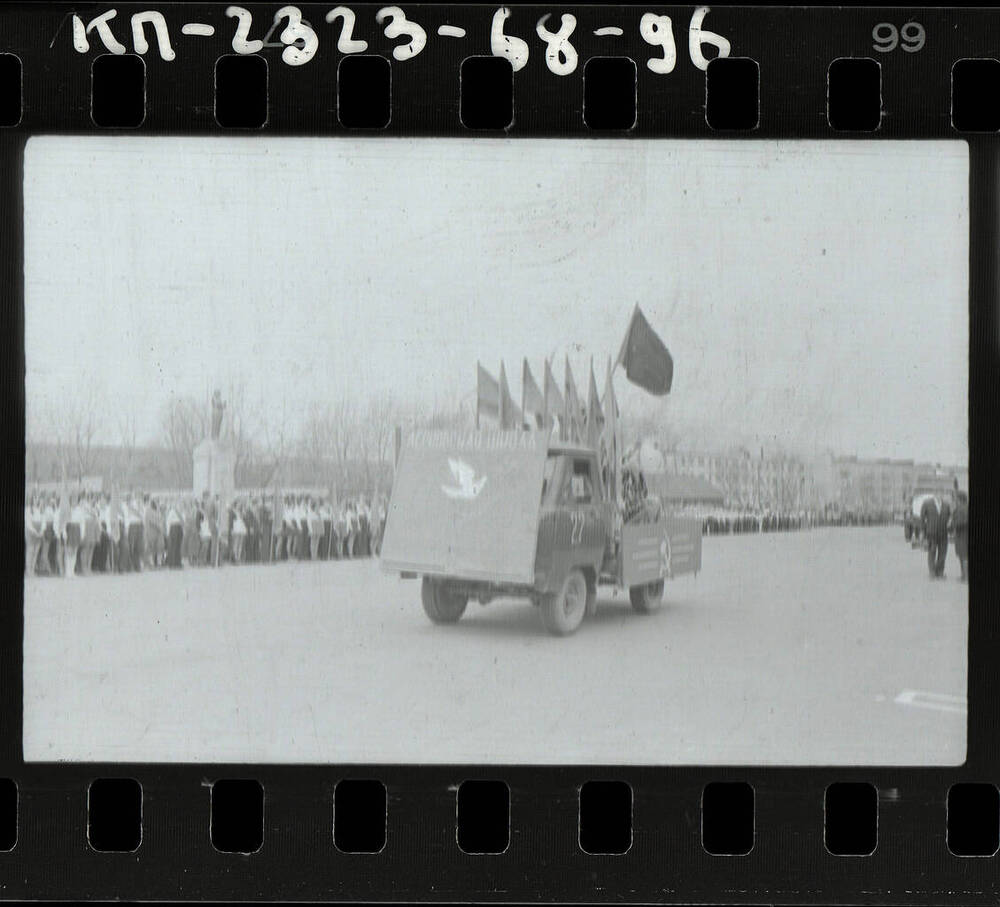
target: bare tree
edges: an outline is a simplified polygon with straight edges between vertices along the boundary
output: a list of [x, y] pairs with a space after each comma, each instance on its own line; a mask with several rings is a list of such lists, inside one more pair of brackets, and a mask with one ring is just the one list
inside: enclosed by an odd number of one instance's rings
[[368, 493], [375, 492], [392, 459], [392, 450], [394, 430], [398, 420], [398, 408], [390, 397], [385, 395], [372, 399], [367, 408], [363, 425], [359, 434], [364, 464], [365, 486]]
[[206, 435], [208, 428], [208, 411], [201, 401], [189, 396], [171, 398], [164, 407], [161, 419], [161, 431], [163, 442], [170, 452], [177, 484], [183, 487], [190, 487], [192, 481], [193, 453], [196, 446]]
[[287, 398], [282, 394], [280, 407], [272, 408], [262, 401], [257, 406], [256, 433], [259, 466], [258, 481], [262, 487], [269, 487], [284, 470], [295, 444]]
[[119, 445], [115, 457], [116, 472], [122, 483], [129, 486], [133, 483], [136, 464], [137, 440], [137, 416], [134, 410], [123, 410], [119, 413], [117, 426]]

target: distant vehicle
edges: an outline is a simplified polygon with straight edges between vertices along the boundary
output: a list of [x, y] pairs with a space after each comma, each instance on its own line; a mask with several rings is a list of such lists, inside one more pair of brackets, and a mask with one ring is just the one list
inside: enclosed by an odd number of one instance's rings
[[903, 519], [905, 540], [914, 544], [923, 542], [923, 526], [921, 516], [921, 510], [926, 499], [938, 495], [950, 495], [954, 492], [955, 478], [953, 474], [936, 473], [917, 476], [916, 483]]
[[546, 630], [555, 635], [571, 635], [594, 609], [599, 584], [628, 590], [633, 609], [646, 614], [660, 606], [666, 579], [701, 569], [701, 519], [668, 517], [655, 499], [643, 500], [625, 519], [605, 483], [596, 451], [584, 446], [552, 442], [540, 432], [471, 431], [467, 432], [417, 432], [401, 450], [381, 549], [382, 568], [410, 578], [422, 576], [422, 603], [429, 620], [440, 625], [458, 621], [472, 598], [484, 605], [499, 597], [526, 598], [539, 607]]

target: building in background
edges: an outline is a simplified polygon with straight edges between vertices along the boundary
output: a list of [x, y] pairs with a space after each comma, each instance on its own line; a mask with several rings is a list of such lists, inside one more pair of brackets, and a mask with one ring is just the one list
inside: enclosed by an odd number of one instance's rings
[[896, 459], [870, 459], [826, 453], [808, 457], [782, 452], [770, 454], [763, 450], [755, 455], [745, 448], [734, 448], [726, 451], [688, 450], [679, 447], [664, 454], [665, 470], [676, 475], [700, 478], [721, 491], [727, 507], [742, 510], [786, 512], [831, 509], [854, 513], [899, 513], [904, 509], [922, 476], [957, 478], [960, 489], [968, 491], [968, 468]]

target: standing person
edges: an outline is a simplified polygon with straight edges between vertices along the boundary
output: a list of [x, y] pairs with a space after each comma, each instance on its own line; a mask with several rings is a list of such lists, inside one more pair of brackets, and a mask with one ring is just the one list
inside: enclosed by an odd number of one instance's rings
[[299, 533], [298, 540], [298, 554], [300, 560], [308, 559], [310, 554], [310, 537], [309, 514], [307, 499], [305, 495], [299, 496], [296, 512]]
[[131, 549], [128, 531], [130, 510], [127, 497], [119, 501], [117, 512], [111, 516], [118, 521], [118, 572], [122, 573], [131, 572], [132, 568], [130, 553]]
[[257, 563], [260, 559], [259, 549], [260, 535], [260, 528], [258, 520], [257, 498], [245, 500], [243, 508], [243, 517], [247, 531], [245, 558], [246, 563]]
[[197, 522], [199, 545], [197, 561], [199, 565], [204, 566], [209, 564], [212, 546], [212, 533], [208, 513], [208, 502], [206, 493], [206, 497], [202, 505], [198, 508], [197, 515]]
[[242, 505], [234, 504], [230, 509], [230, 536], [232, 548], [231, 560], [235, 564], [240, 564], [243, 559], [244, 549], [247, 537], [247, 526], [242, 514]]
[[322, 537], [319, 554], [321, 558], [325, 560], [331, 558], [332, 512], [328, 498], [322, 498], [319, 510], [319, 515], [322, 522]]
[[145, 564], [149, 568], [159, 567], [162, 562], [162, 557], [164, 534], [162, 519], [157, 500], [147, 494], [144, 498], [143, 523], [143, 539]]
[[39, 558], [41, 553], [44, 539], [44, 522], [42, 513], [37, 504], [37, 500], [33, 495], [25, 506], [24, 516], [25, 522], [25, 574], [30, 575], [37, 575]]
[[319, 560], [320, 554], [320, 546], [324, 530], [324, 525], [318, 509], [316, 499], [310, 496], [308, 503], [307, 517], [307, 526], [309, 534], [310, 554], [310, 558], [314, 561]]
[[43, 562], [49, 575], [58, 575], [57, 552], [57, 538], [56, 534], [57, 514], [56, 502], [54, 496], [49, 496], [43, 511], [43, 520], [44, 524], [43, 535]]
[[129, 555], [133, 571], [141, 572], [144, 558], [144, 537], [143, 508], [142, 499], [135, 494], [130, 497], [128, 512], [129, 525], [128, 529]]
[[960, 582], [967, 582], [968, 576], [968, 497], [966, 493], [956, 489], [956, 504], [953, 517], [955, 552], [960, 564], [961, 573], [959, 578]]
[[104, 558], [102, 564], [102, 570], [109, 573], [117, 571], [117, 547], [118, 543], [117, 526], [117, 520], [115, 513], [114, 497], [110, 494], [106, 494], [104, 498], [104, 504], [101, 511], [102, 521], [102, 545], [104, 549]]
[[345, 559], [354, 557], [354, 547], [357, 536], [358, 526], [357, 516], [353, 502], [347, 504], [345, 516], [345, 528], [346, 534], [343, 551]]
[[261, 560], [266, 563], [272, 562], [272, 533], [274, 524], [272, 511], [265, 498], [262, 498], [258, 512], [260, 527], [261, 555]]
[[75, 578], [77, 569], [77, 561], [82, 540], [82, 529], [85, 519], [85, 515], [81, 506], [82, 494], [78, 495], [69, 495], [65, 502], [69, 507], [69, 512], [63, 528], [65, 543], [64, 566], [64, 577], [69, 578]]
[[100, 538], [100, 525], [94, 495], [89, 495], [81, 500], [84, 516], [81, 546], [78, 558], [79, 568], [79, 573], [86, 576], [90, 574], [93, 566], [95, 550]]
[[177, 499], [173, 499], [169, 505], [166, 517], [166, 530], [167, 534], [166, 547], [166, 563], [169, 568], [176, 569], [181, 568], [181, 552], [183, 537], [183, 519]]

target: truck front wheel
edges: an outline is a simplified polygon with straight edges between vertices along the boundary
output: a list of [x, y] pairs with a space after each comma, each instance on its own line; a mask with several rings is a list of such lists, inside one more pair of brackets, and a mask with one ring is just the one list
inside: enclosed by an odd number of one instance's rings
[[658, 610], [661, 604], [664, 591], [664, 580], [659, 581], [639, 586], [632, 586], [629, 590], [630, 601], [634, 610], [640, 613], [648, 614]]
[[425, 576], [422, 581], [421, 596], [425, 612], [432, 622], [437, 624], [446, 623], [453, 623], [459, 620], [467, 607], [467, 597], [461, 593], [447, 587], [444, 583]]
[[566, 577], [558, 593], [544, 596], [540, 602], [543, 621], [549, 633], [562, 636], [568, 635], [576, 631], [582, 621], [587, 609], [588, 589], [586, 579], [581, 570], [573, 569]]

